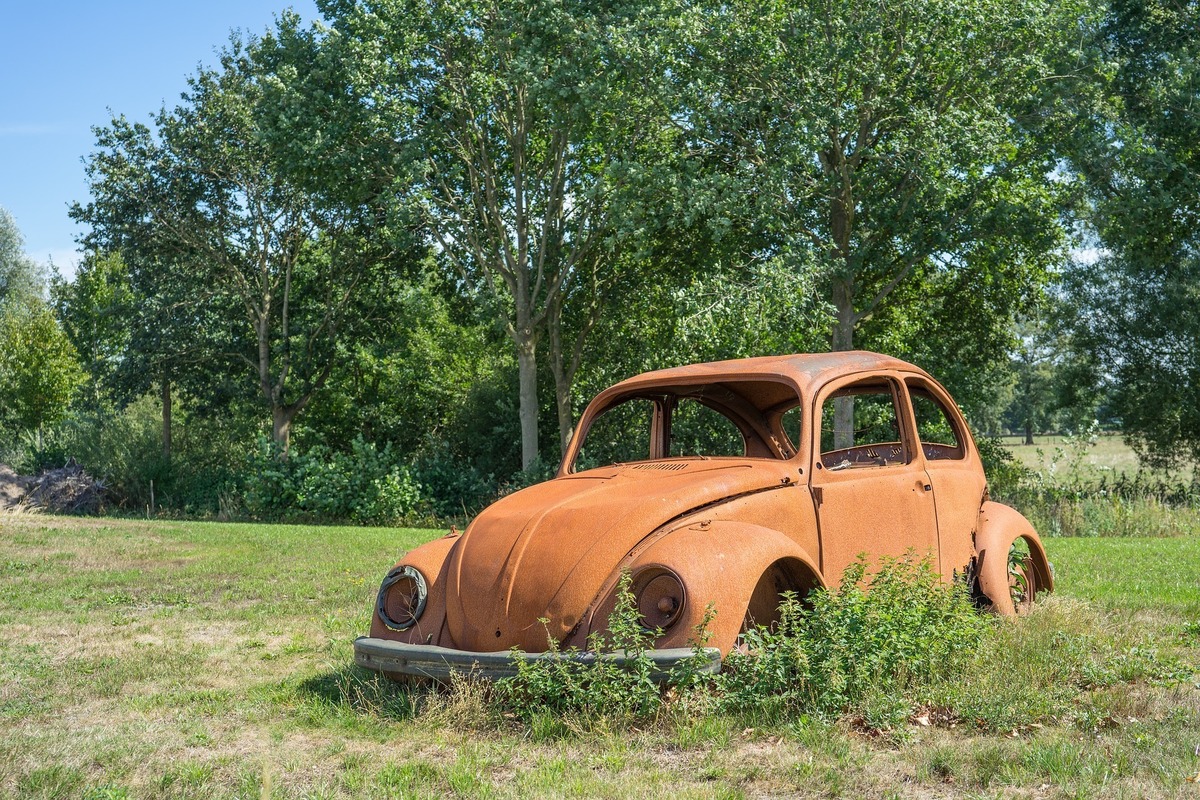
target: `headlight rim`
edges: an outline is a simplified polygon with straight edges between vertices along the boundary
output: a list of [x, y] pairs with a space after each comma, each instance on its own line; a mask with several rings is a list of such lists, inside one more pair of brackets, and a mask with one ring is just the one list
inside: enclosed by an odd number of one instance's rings
[[[411, 629], [420, 619], [426, 607], [428, 595], [428, 583], [419, 569], [410, 565], [400, 565], [390, 570], [381, 585], [377, 595], [376, 606], [376, 614], [387, 629], [397, 632], [401, 632]], [[417, 602], [411, 613], [411, 619], [404, 622], [396, 622], [387, 612], [387, 598], [389, 590], [396, 584], [406, 578], [413, 580], [417, 589]]]

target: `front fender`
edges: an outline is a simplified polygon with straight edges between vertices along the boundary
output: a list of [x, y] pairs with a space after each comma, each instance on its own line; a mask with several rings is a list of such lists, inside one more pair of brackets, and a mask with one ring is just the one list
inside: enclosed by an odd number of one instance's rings
[[[653, 645], [657, 648], [684, 647], [694, 643], [696, 628], [703, 622], [709, 603], [713, 605], [716, 614], [707, 627], [711, 635], [708, 644], [728, 653], [735, 645], [754, 591], [763, 575], [774, 565], [781, 562], [809, 589], [825, 585], [814, 559], [792, 539], [775, 530], [745, 523], [714, 521], [693, 523], [673, 530], [656, 540], [625, 567], [635, 574], [646, 566], [663, 566], [673, 571], [684, 583], [687, 599], [681, 618]], [[618, 571], [606, 583], [589, 624], [589, 632], [604, 629], [615, 602], [615, 589], [620, 576]]]
[[419, 546], [405, 554], [395, 566], [407, 565], [418, 569], [426, 581], [428, 591], [425, 609], [417, 623], [407, 630], [397, 631], [389, 629], [380, 618], [377, 612], [373, 612], [370, 630], [370, 637], [416, 644], [428, 644], [444, 646], [453, 646], [451, 642], [446, 641], [446, 590], [450, 551], [460, 539], [460, 535], [452, 533]]
[[975, 538], [976, 571], [980, 592], [992, 603], [994, 610], [1003, 615], [1015, 615], [1009, 583], [1009, 552], [1012, 545], [1020, 537], [1027, 541], [1039, 587], [1043, 591], [1053, 591], [1053, 578], [1045, 551], [1038, 535], [1027, 519], [1013, 508], [988, 500], [981, 507], [979, 528]]

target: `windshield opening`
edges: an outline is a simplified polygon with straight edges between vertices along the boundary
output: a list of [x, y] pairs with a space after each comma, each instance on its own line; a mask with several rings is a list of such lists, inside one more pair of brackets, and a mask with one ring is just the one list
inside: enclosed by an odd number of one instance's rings
[[603, 466], [651, 460], [678, 459], [743, 458], [787, 459], [794, 455], [800, 434], [799, 396], [788, 384], [772, 381], [745, 381], [691, 386], [663, 387], [631, 392], [614, 400], [609, 406], [589, 421], [570, 471], [577, 472]]

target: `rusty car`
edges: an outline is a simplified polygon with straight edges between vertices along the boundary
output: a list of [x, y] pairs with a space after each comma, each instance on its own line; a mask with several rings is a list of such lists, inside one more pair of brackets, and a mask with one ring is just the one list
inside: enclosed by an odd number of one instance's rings
[[442, 678], [459, 669], [497, 678], [515, 673], [515, 660], [573, 653], [587, 659], [591, 634], [604, 630], [623, 574], [654, 647], [649, 652], [660, 675], [694, 654], [692, 637], [709, 609], [711, 670], [751, 626], [772, 623], [784, 593], [836, 586], [844, 570], [859, 558], [927, 556], [946, 581], [962, 580], [983, 605], [1007, 616], [1027, 609], [1037, 595], [1053, 589], [1053, 574], [1036, 531], [1018, 511], [989, 499], [981, 457], [964, 418], [948, 392], [925, 371], [899, 359], [863, 351], [733, 359], [654, 371], [625, 380], [596, 395], [583, 413], [555, 477], [503, 497], [481, 512], [461, 534], [455, 532], [411, 550], [387, 573], [378, 592], [369, 635], [355, 640], [356, 663], [388, 675]]

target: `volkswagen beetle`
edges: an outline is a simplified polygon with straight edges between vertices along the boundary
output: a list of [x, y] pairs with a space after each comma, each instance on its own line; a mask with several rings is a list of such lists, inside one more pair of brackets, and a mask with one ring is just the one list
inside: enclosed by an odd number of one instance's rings
[[555, 478], [504, 497], [479, 514], [466, 529], [415, 548], [387, 573], [379, 591], [369, 635], [355, 641], [356, 663], [395, 676], [443, 677], [458, 669], [495, 677], [513, 674], [516, 660], [578, 649], [586, 659], [590, 634], [604, 630], [625, 571], [644, 626], [656, 635], [650, 655], [663, 673], [692, 653], [691, 640], [711, 604], [709, 668], [716, 668], [748, 626], [773, 622], [783, 593], [837, 585], [844, 569], [864, 553], [869, 561], [915, 552], [930, 557], [945, 579], [967, 581], [978, 601], [1004, 615], [1022, 612], [1054, 582], [1037, 532], [1016, 510], [989, 500], [979, 453], [956, 403], [927, 372], [900, 360], [866, 351], [743, 359], [666, 369], [632, 377], [600, 393], [585, 409]]

